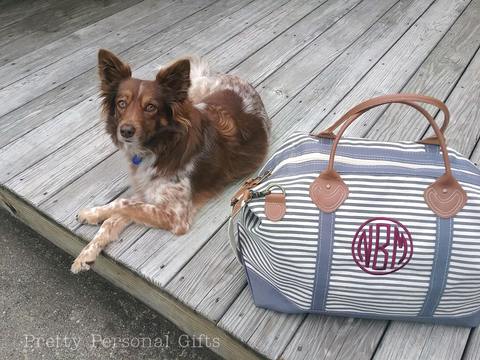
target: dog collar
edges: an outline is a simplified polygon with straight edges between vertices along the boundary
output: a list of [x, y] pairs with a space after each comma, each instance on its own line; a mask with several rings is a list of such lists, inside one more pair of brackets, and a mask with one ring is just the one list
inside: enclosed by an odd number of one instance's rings
[[138, 166], [141, 162], [142, 162], [143, 158], [136, 154], [132, 157], [132, 159], [131, 160], [133, 164]]

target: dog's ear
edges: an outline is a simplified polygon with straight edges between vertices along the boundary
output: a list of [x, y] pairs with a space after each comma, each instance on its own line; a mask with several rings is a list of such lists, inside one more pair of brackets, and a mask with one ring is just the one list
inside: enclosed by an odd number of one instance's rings
[[104, 49], [100, 49], [98, 53], [98, 69], [101, 82], [101, 89], [103, 93], [110, 92], [119, 85], [122, 80], [126, 79], [131, 77], [131, 70], [129, 66], [123, 62], [115, 55], [109, 51]]
[[190, 77], [190, 59], [181, 59], [160, 70], [157, 74], [156, 79], [164, 91], [170, 103], [180, 103], [186, 100], [188, 96], [188, 90], [191, 84]]
[[110, 116], [114, 114], [116, 93], [117, 93], [120, 82], [131, 77], [131, 71], [129, 66], [121, 61], [119, 58], [109, 51], [101, 48], [98, 53], [98, 69], [101, 82], [100, 86], [102, 101], [103, 112], [110, 115]]

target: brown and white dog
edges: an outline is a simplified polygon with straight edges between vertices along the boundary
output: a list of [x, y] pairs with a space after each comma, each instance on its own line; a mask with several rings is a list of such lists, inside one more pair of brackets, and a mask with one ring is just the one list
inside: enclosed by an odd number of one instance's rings
[[83, 270], [88, 270], [100, 252], [111, 242], [132, 222], [167, 230], [179, 235], [186, 233], [190, 228], [194, 214], [200, 206], [230, 183], [252, 173], [263, 160], [267, 152], [270, 123], [259, 95], [251, 85], [236, 76], [211, 74], [206, 63], [195, 57], [178, 60], [160, 69], [154, 80], [141, 80], [132, 77], [130, 67], [109, 51], [100, 50], [98, 54], [102, 104], [107, 130], [116, 146], [124, 153], [130, 165], [130, 179], [134, 194], [131, 198], [115, 200], [107, 205], [81, 210], [77, 216], [79, 222], [91, 224], [102, 224], [94, 238], [81, 252], [71, 267], [72, 272], [77, 273]]

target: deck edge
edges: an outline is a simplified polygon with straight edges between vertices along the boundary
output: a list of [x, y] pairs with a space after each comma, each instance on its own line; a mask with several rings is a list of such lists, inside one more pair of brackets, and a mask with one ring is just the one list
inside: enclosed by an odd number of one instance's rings
[[[109, 282], [130, 294], [169, 320], [190, 336], [194, 336], [205, 345], [205, 335], [210, 339], [219, 338], [219, 347], [207, 347], [225, 359], [237, 360], [264, 359], [266, 358], [226, 332], [215, 324], [176, 299], [165, 291], [155, 286], [120, 263], [102, 253], [97, 259], [92, 269]], [[73, 256], [78, 255], [86, 242], [80, 237], [57, 223], [27, 201], [10, 190], [4, 185], [0, 183], [0, 205], [15, 217], [58, 247]]]

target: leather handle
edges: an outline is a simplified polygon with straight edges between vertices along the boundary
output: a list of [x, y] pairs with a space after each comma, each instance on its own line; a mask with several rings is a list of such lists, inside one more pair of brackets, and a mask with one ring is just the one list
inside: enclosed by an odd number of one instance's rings
[[[421, 106], [416, 103], [416, 101], [421, 102], [428, 103], [435, 106], [444, 113], [444, 119], [440, 129], [443, 135], [448, 127], [450, 116], [449, 111], [445, 104], [439, 100], [431, 97], [415, 94], [394, 94], [392, 95], [385, 95], [368, 100], [357, 105], [346, 113], [338, 120], [326, 129], [318, 134], [317, 137], [330, 138], [335, 138], [334, 131], [347, 120], [351, 117], [357, 114], [361, 115], [365, 112], [375, 107], [387, 104], [396, 103], [401, 103], [412, 107], [421, 113], [430, 122], [429, 118], [433, 119], [429, 112]], [[419, 141], [419, 143], [440, 145], [440, 142], [437, 136], [433, 136]]]
[[[445, 173], [426, 189], [424, 195], [425, 200], [430, 209], [439, 216], [445, 218], [452, 217], [462, 209], [467, 201], [467, 195], [452, 174], [445, 138], [441, 129], [431, 115], [423, 108], [415, 103], [419, 102], [431, 104], [437, 106], [444, 114], [445, 118], [442, 128], [446, 130], [449, 120], [449, 111], [445, 104], [437, 99], [426, 96], [414, 94], [398, 94], [383, 96], [371, 99], [356, 106], [349, 111], [328, 129], [319, 136], [334, 137], [327, 167], [314, 181], [310, 187], [310, 196], [319, 209], [325, 212], [334, 212], [348, 197], [348, 187], [334, 169], [334, 160], [339, 141], [348, 127], [365, 112], [377, 106], [392, 103], [399, 103], [412, 106], [423, 114], [434, 130], [436, 136], [427, 140], [438, 142], [442, 152], [445, 169]], [[341, 125], [338, 135], [334, 135], [330, 128], [334, 129], [336, 124]]]

